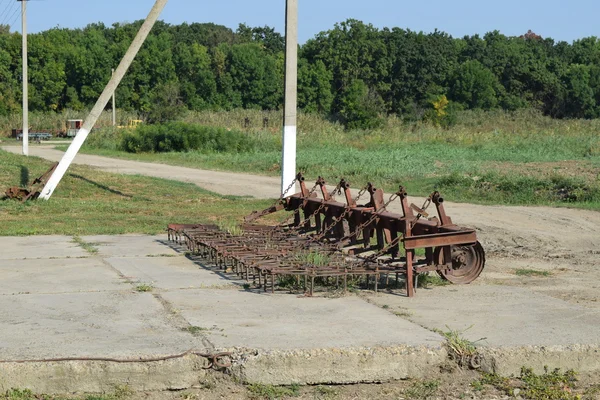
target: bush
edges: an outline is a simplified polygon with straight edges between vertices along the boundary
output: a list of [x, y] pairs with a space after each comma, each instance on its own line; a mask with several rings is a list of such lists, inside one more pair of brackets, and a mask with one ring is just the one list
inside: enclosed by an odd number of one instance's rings
[[246, 134], [242, 132], [228, 129], [180, 123], [169, 123], [161, 125], [151, 125], [141, 126], [132, 132], [125, 133], [121, 141], [121, 149], [131, 153], [156, 152], [183, 152], [190, 151], [235, 153], [252, 151], [255, 147], [254, 140]]

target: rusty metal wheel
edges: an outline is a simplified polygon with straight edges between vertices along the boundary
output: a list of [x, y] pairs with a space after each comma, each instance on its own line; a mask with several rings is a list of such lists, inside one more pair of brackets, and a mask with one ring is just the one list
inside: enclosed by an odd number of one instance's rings
[[[461, 245], [451, 246], [451, 251], [452, 263], [450, 271], [446, 270], [438, 271], [438, 274], [444, 279], [454, 284], [467, 284], [472, 282], [480, 275], [484, 268], [485, 264], [485, 252], [479, 241], [472, 245]], [[437, 247], [434, 252], [434, 258], [440, 266], [445, 264], [443, 248]]]

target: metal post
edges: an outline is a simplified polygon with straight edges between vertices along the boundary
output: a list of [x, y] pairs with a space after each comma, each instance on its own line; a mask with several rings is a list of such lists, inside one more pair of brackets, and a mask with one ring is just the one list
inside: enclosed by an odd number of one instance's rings
[[23, 90], [22, 100], [23, 114], [22, 151], [23, 155], [28, 156], [29, 152], [29, 134], [28, 127], [29, 129], [28, 114], [28, 55], [27, 32], [26, 7], [27, 0], [17, 0], [22, 2], [22, 78]]
[[[113, 93], [112, 98], [112, 122], [113, 126], [116, 126], [116, 110], [115, 95], [116, 89]], [[112, 69], [112, 75], [110, 76], [114, 76], [115, 69]]]
[[77, 134], [41, 193], [40, 198], [47, 200], [49, 199], [60, 182], [102, 112], [105, 108], [112, 95], [121, 81], [155, 23], [168, 1], [169, 0], [157, 0], [149, 14], [112, 77], [93, 108], [85, 120], [84, 124]]
[[294, 180], [297, 173], [296, 168], [296, 144], [297, 122], [297, 76], [298, 36], [298, 0], [286, 0], [286, 24], [285, 83], [283, 134], [282, 171], [281, 191], [283, 196], [292, 194], [296, 191], [294, 186], [285, 192], [288, 187]]

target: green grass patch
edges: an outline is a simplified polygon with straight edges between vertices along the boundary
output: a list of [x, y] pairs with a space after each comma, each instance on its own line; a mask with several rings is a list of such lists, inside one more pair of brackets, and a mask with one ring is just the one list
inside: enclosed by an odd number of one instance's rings
[[[0, 222], [3, 228], [0, 235], [10, 236], [29, 235], [67, 235], [77, 237], [88, 235], [137, 233], [144, 234], [160, 234], [164, 232], [168, 223], [219, 223], [226, 215], [229, 220], [241, 221], [250, 211], [264, 209], [273, 202], [218, 195], [191, 184], [146, 177], [107, 173], [88, 167], [73, 165], [69, 170], [49, 201], [39, 200], [25, 203], [9, 200], [0, 200]], [[0, 150], [0, 188], [2, 192], [12, 186], [20, 186], [24, 176], [38, 177], [49, 168], [52, 163], [35, 157], [25, 157]]]
[[403, 392], [407, 399], [416, 400], [426, 400], [434, 397], [438, 390], [440, 385], [439, 381], [435, 380], [426, 380], [422, 381], [415, 381]]
[[531, 269], [516, 269], [514, 273], [518, 276], [537, 277], [548, 277], [552, 274], [548, 271], [543, 271]]
[[136, 285], [135, 290], [138, 292], [151, 292], [154, 288], [155, 287], [151, 284], [145, 283], [140, 283]]
[[534, 400], [573, 400], [582, 399], [581, 395], [576, 393], [577, 374], [572, 370], [563, 372], [559, 369], [555, 369], [551, 371], [546, 367], [543, 374], [535, 374], [531, 368], [522, 367], [519, 377], [504, 377], [493, 374], [484, 374], [480, 380], [475, 381], [472, 385], [477, 390], [483, 390], [485, 385], [490, 385], [509, 396], [519, 396], [522, 398]]
[[132, 391], [126, 387], [121, 387], [116, 389], [114, 393], [106, 394], [90, 394], [74, 396], [75, 395], [66, 396], [56, 395], [38, 394], [26, 389], [16, 389], [14, 388], [7, 391], [4, 394], [0, 393], [0, 400], [124, 400], [132, 396]]
[[418, 282], [421, 287], [425, 288], [429, 288], [439, 286], [446, 286], [450, 284], [447, 280], [444, 279], [436, 273], [424, 273], [419, 275]]
[[96, 247], [97, 243], [86, 242], [81, 238], [78, 236], [74, 236], [72, 241], [77, 244], [90, 254], [94, 255], [98, 253], [98, 248]]
[[247, 387], [250, 394], [250, 398], [258, 400], [259, 399], [273, 400], [280, 399], [286, 397], [296, 397], [300, 395], [300, 389], [299, 385], [283, 386], [279, 386], [256, 384], [252, 384]]

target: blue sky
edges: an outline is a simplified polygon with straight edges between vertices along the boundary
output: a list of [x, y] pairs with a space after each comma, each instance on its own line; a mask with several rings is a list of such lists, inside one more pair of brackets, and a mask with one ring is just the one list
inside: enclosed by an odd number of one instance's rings
[[[529, 29], [545, 37], [568, 41], [589, 36], [600, 36], [600, 26], [597, 22], [600, 14], [600, 0], [452, 0], [407, 1], [397, 0], [299, 0], [300, 23], [299, 36], [302, 43], [321, 31], [331, 29], [335, 23], [352, 17], [379, 27], [398, 27], [427, 32], [437, 29], [447, 32], [456, 37], [478, 33], [482, 34], [497, 29], [508, 35], [521, 35]], [[117, 22], [125, 22], [144, 18], [153, 4], [154, 0], [33, 0], [28, 3], [29, 32], [36, 32], [58, 26], [72, 28], [81, 27], [91, 22], [103, 22], [108, 25]], [[285, 0], [170, 0], [160, 18], [170, 23], [193, 22], [215, 22], [235, 29], [239, 23], [243, 22], [251, 26], [272, 26], [283, 33]], [[19, 20], [20, 12], [12, 10], [21, 4], [14, 0], [0, 0], [0, 23], [11, 23]], [[12, 30], [20, 30], [20, 22], [15, 22]]]

